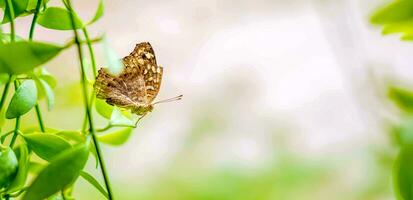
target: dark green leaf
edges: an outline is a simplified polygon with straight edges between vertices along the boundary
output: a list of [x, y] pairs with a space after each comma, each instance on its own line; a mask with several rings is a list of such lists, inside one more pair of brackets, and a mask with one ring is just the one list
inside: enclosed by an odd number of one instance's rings
[[50, 161], [51, 159], [59, 154], [65, 150], [71, 148], [71, 144], [61, 137], [53, 134], [39, 133], [35, 133], [31, 134], [24, 134], [23, 136], [29, 147], [31, 149], [40, 157], [43, 159]]
[[80, 174], [82, 178], [83, 178], [96, 188], [97, 190], [101, 192], [101, 194], [105, 196], [108, 200], [109, 199], [108, 194], [106, 191], [94, 177], [88, 173], [84, 171], [81, 171]]
[[387, 24], [406, 21], [413, 19], [413, 1], [409, 0], [398, 0], [380, 9], [376, 12], [375, 12], [371, 18], [371, 22], [377, 24]]
[[50, 44], [38, 42], [21, 41], [19, 42], [8, 43], [0, 46], [0, 73], [17, 74], [25, 73], [44, 63], [48, 61], [57, 55], [62, 49], [62, 47], [57, 46]]
[[42, 171], [39, 174], [33, 182], [28, 188], [22, 200], [42, 200], [50, 196], [63, 189], [70, 184], [76, 180], [80, 172], [84, 167], [87, 161], [88, 157], [88, 146], [84, 144], [75, 147], [67, 150], [62, 153], [53, 159], [47, 167]]
[[97, 21], [103, 16], [104, 10], [104, 5], [103, 0], [100, 0], [99, 3], [98, 7], [93, 18], [88, 24], [92, 24]]
[[107, 119], [110, 119], [113, 111], [114, 107], [106, 103], [105, 100], [100, 99], [96, 99], [95, 103], [96, 111], [103, 117]]
[[409, 200], [413, 199], [413, 189], [412, 191], [413, 185], [413, 147], [411, 146], [407, 146], [402, 148], [396, 161], [394, 168], [394, 188], [397, 195], [398, 196], [405, 200]]
[[413, 93], [409, 90], [403, 88], [397, 87], [390, 87], [388, 91], [388, 95], [391, 100], [402, 110], [408, 112], [413, 112]]
[[[72, 24], [71, 20], [70, 13], [69, 11], [63, 8], [57, 7], [48, 7], [46, 10], [39, 15], [37, 23], [46, 28], [58, 30], [72, 30]], [[75, 29], [79, 29], [84, 27], [83, 23], [80, 18], [75, 15]]]
[[[28, 0], [12, 0], [13, 8], [14, 12], [14, 16], [16, 19], [19, 15], [20, 16], [26, 12], [26, 9], [28, 5]], [[4, 15], [3, 21], [2, 22], [3, 24], [11, 21], [8, 15]]]
[[103, 135], [99, 135], [98, 137], [99, 141], [103, 142], [104, 143], [113, 145], [118, 146], [124, 144], [129, 138], [132, 132], [133, 128], [128, 127], [117, 130]]
[[29, 162], [28, 149], [26, 145], [27, 144], [21, 144], [17, 149], [16, 154], [18, 151], [18, 169], [17, 174], [14, 180], [9, 187], [8, 190], [9, 193], [12, 193], [17, 191], [24, 187], [26, 182], [27, 177], [29, 168]]
[[18, 117], [25, 114], [26, 113], [32, 109], [35, 105], [37, 101], [37, 90], [35, 82], [32, 80], [25, 80], [19, 87], [13, 96], [6, 112], [6, 118], [10, 119]]
[[7, 187], [13, 180], [16, 175], [18, 167], [18, 161], [15, 154], [14, 153], [9, 147], [7, 147], [0, 145], [0, 189], [4, 187]]

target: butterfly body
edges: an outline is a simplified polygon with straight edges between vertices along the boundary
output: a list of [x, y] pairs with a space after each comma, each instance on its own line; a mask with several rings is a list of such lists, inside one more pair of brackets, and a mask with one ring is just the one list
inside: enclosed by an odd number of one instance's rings
[[147, 41], [136, 45], [135, 49], [127, 56], [122, 59], [124, 67], [123, 71], [117, 75], [112, 75], [104, 68], [100, 69], [94, 85], [97, 97], [105, 100], [108, 104], [131, 110], [131, 112], [142, 116], [153, 110], [153, 101], [159, 92], [163, 73], [163, 68], [157, 65], [155, 55], [151, 46]]

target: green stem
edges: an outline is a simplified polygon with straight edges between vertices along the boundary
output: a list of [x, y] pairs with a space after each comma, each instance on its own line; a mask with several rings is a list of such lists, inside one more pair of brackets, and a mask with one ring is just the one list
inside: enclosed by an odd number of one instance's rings
[[[34, 31], [36, 24], [38, 16], [42, 2], [42, 0], [38, 0], [36, 6], [36, 7], [33, 18], [31, 24], [29, 34], [29, 41], [32, 41], [33, 39]], [[41, 111], [38, 103], [37, 102], [35, 106], [36, 114], [38, 121], [41, 132], [45, 132], [45, 128], [44, 123], [42, 117]]]
[[[10, 143], [10, 147], [13, 148], [15, 142], [18, 134], [19, 134], [20, 118], [20, 117], [19, 115], [16, 119], [15, 123], [15, 127], [14, 131], [13, 136]], [[14, 80], [14, 83], [15, 91], [18, 89], [19, 85], [19, 84], [18, 80]]]
[[92, 41], [90, 39], [89, 34], [86, 28], [84, 27], [82, 30], [84, 34], [88, 48], [91, 59], [92, 68], [94, 77], [98, 76], [97, 75], [97, 69], [95, 57], [94, 51], [92, 45]]
[[74, 15], [74, 11], [72, 7], [71, 2], [70, 0], [66, 0], [67, 5], [70, 13], [71, 21], [73, 29], [75, 40], [77, 47], [78, 56], [80, 61], [81, 69], [81, 82], [82, 86], [84, 103], [89, 125], [89, 127], [92, 138], [97, 155], [104, 180], [107, 191], [108, 192], [109, 200], [112, 200], [113, 198], [111, 189], [108, 175], [106, 170], [105, 163], [103, 159], [101, 150], [96, 136], [93, 122], [91, 109], [89, 105], [88, 98], [87, 82], [86, 77], [85, 67], [83, 62], [83, 54], [78, 34], [76, 29], [75, 28]]
[[33, 38], [34, 31], [36, 24], [38, 16], [42, 2], [42, 0], [38, 0], [36, 6], [36, 7], [33, 18], [31, 24], [29, 35], [29, 40], [32, 40]]
[[7, 12], [10, 22], [11, 41], [13, 42], [15, 40], [15, 36], [14, 19], [14, 10], [13, 5], [11, 1], [12, 0], [6, 0], [6, 7], [8, 12]]

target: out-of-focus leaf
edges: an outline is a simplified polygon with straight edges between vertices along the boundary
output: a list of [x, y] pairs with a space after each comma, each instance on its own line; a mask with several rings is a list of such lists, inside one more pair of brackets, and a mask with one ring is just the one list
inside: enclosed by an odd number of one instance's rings
[[[63, 8], [57, 7], [48, 7], [45, 11], [40, 14], [38, 18], [37, 23], [46, 28], [57, 30], [72, 30], [72, 24], [71, 20], [70, 13], [69, 11]], [[75, 28], [78, 29], [85, 27], [81, 19], [76, 15], [74, 16]]]
[[391, 100], [402, 110], [408, 112], [413, 112], [413, 92], [412, 92], [409, 90], [403, 88], [397, 87], [390, 87], [388, 91], [388, 95]]
[[[27, 5], [26, 11], [31, 13], [35, 11], [37, 3], [40, 0], [29, 0], [28, 7]], [[41, 7], [45, 6], [49, 1], [50, 0], [42, 0], [42, 2]]]
[[96, 189], [101, 192], [100, 193], [108, 199], [109, 199], [108, 194], [106, 191], [94, 177], [88, 173], [84, 171], [81, 171], [80, 174], [82, 178], [83, 178], [96, 188]]
[[38, 87], [38, 99], [40, 99], [45, 96], [47, 101], [48, 109], [49, 111], [53, 109], [54, 105], [55, 99], [54, 93], [52, 87], [44, 80], [39, 78], [35, 78], [37, 89]]
[[18, 170], [16, 176], [13, 181], [8, 188], [8, 192], [11, 193], [15, 192], [19, 190], [25, 186], [29, 168], [29, 162], [28, 149], [26, 145], [27, 144], [21, 144], [16, 150], [16, 154], [18, 158]]
[[371, 22], [375, 24], [388, 24], [406, 21], [413, 19], [413, 1], [409, 0], [396, 0], [398, 1], [394, 1], [390, 4], [382, 8], [375, 12], [371, 18]]
[[100, 0], [99, 3], [99, 4], [94, 16], [90, 22], [88, 22], [88, 24], [92, 24], [97, 21], [103, 16], [104, 10], [104, 5], [103, 0]]
[[1, 162], [0, 169], [0, 188], [3, 188], [8, 186], [13, 180], [16, 175], [18, 167], [18, 161], [15, 154], [12, 149], [8, 147], [0, 145], [0, 164]]
[[[3, 33], [2, 36], [2, 38], [1, 38], [4, 43], [8, 43], [11, 42], [11, 34], [7, 33]], [[25, 39], [17, 35], [15, 35], [15, 41], [19, 42], [20, 41], [25, 41]]]
[[88, 145], [82, 144], [67, 150], [55, 157], [45, 169], [41, 171], [34, 181], [28, 188], [22, 200], [42, 200], [50, 196], [63, 189], [70, 184], [76, 180], [80, 172], [84, 167], [87, 161], [89, 152], [88, 149]]
[[67, 149], [71, 148], [71, 144], [61, 137], [53, 134], [39, 133], [35, 133], [31, 134], [27, 134], [23, 135], [23, 136], [29, 147], [31, 149], [40, 157], [45, 160], [49, 161], [62, 152]]
[[110, 119], [113, 111], [114, 107], [106, 103], [104, 100], [100, 99], [96, 99], [95, 102], [96, 111], [103, 117], [107, 119]]
[[394, 189], [396, 193], [396, 194], [400, 199], [409, 200], [413, 199], [413, 189], [412, 191], [413, 185], [413, 147], [411, 146], [406, 146], [401, 149], [401, 150], [395, 164], [393, 176], [394, 176]]
[[99, 141], [100, 141], [107, 144], [118, 146], [124, 144], [129, 138], [132, 132], [133, 128], [129, 127], [128, 127], [117, 130], [103, 135], [99, 135], [98, 137]]
[[120, 108], [114, 107], [114, 109], [113, 109], [110, 121], [110, 124], [114, 126], [121, 126], [134, 127], [134, 122], [122, 114], [122, 112], [118, 109]]
[[[11, 0], [12, 4], [13, 4], [14, 16], [16, 19], [19, 15], [20, 16], [26, 12], [26, 9], [28, 5], [28, 0]], [[3, 19], [2, 23], [4, 24], [5, 23], [10, 22], [10, 19], [8, 15], [6, 14]]]
[[123, 69], [123, 65], [120, 59], [118, 58], [120, 58], [113, 50], [110, 46], [109, 43], [106, 38], [103, 40], [104, 52], [106, 60], [106, 64], [108, 68], [107, 68], [109, 73], [115, 75], [117, 75], [121, 73]]
[[29, 172], [33, 174], [39, 174], [46, 166], [47, 165], [36, 162], [29, 162]]
[[35, 105], [37, 101], [37, 90], [35, 82], [32, 80], [26, 80], [20, 85], [14, 94], [7, 109], [6, 114], [6, 118], [11, 119], [18, 117], [25, 114], [26, 113], [32, 109]]
[[0, 45], [0, 73], [17, 74], [25, 73], [44, 63], [48, 61], [57, 55], [63, 48], [52, 44], [29, 41], [21, 41], [19, 42], [7, 43], [3, 45]]

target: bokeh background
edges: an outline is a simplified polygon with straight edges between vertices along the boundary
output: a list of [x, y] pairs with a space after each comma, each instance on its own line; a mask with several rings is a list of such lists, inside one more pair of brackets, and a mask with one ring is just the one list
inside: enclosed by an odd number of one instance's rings
[[[386, 96], [386, 86], [391, 83], [412, 84], [413, 45], [408, 42], [400, 42], [397, 36], [382, 37], [379, 28], [368, 23], [372, 12], [386, 1], [382, 0], [195, 0], [152, 1], [132, 0], [106, 0], [105, 17], [89, 29], [94, 38], [105, 34], [111, 46], [120, 57], [127, 55], [139, 41], [149, 41], [154, 48], [158, 63], [164, 67], [163, 81], [158, 100], [184, 94], [182, 101], [158, 105], [150, 115], [144, 118], [127, 143], [122, 147], [102, 146], [116, 199], [129, 200], [149, 199], [192, 200], [264, 200], [279, 199], [292, 200], [349, 199], [372, 200], [393, 199], [391, 180], [391, 167], [397, 150], [392, 142], [390, 129], [398, 119], [398, 113]], [[56, 109], [43, 114], [49, 127], [81, 128], [83, 116], [78, 64], [74, 47], [46, 65], [47, 69], [58, 78]], [[66, 42], [72, 36], [72, 32], [56, 32], [38, 26], [35, 37], [40, 40]], [[83, 199], [102, 199], [99, 193], [81, 179], [76, 187], [74, 195]], [[81, 17], [87, 19], [93, 16], [98, 1], [72, 1]], [[103, 47], [99, 44], [96, 51], [99, 66], [105, 66]], [[95, 169], [91, 160], [88, 167], [92, 174], [100, 176], [99, 170]], [[29, 25], [30, 19], [21, 18], [18, 23]], [[99, 126], [105, 126], [104, 120], [97, 118]], [[26, 30], [17, 30], [18, 34], [27, 35]]]

